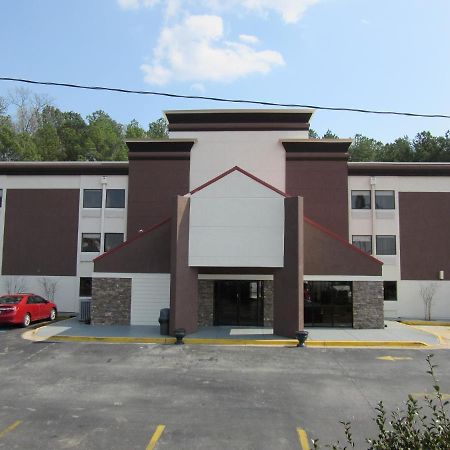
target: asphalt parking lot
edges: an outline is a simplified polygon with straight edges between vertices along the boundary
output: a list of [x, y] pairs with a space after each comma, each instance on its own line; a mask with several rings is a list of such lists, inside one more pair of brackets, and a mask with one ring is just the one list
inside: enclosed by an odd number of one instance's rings
[[[346, 349], [187, 346], [161, 345], [29, 342], [19, 337], [24, 330], [0, 327], [0, 449], [42, 450], [55, 449], [162, 449], [303, 449], [297, 430], [302, 429], [309, 438], [319, 438], [320, 445], [344, 439], [340, 420], [351, 420], [359, 448], [365, 448], [363, 437], [375, 434], [374, 408], [379, 400], [384, 400], [389, 409], [401, 404], [410, 392], [419, 397], [432, 390], [425, 359], [430, 350]], [[437, 372], [444, 395], [450, 397], [450, 371], [449, 350], [434, 350], [434, 362], [439, 365]]]

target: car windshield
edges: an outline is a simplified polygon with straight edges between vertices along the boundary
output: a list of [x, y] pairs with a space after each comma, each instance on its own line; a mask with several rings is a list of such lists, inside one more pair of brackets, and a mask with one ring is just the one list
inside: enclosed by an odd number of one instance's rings
[[1, 297], [0, 298], [0, 304], [17, 304], [21, 301], [23, 297], [21, 296], [3, 296]]

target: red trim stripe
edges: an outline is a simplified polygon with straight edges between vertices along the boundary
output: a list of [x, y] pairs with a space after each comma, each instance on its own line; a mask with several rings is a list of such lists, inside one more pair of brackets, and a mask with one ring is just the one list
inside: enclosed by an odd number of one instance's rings
[[234, 166], [234, 167], [219, 175], [205, 183], [194, 189], [189, 193], [192, 195], [223, 178], [235, 171], [237, 171], [259, 183], [264, 186], [285, 197], [289, 196], [284, 192], [267, 183], [261, 179], [239, 167], [240, 166]]
[[368, 254], [352, 244], [345, 240], [344, 238], [325, 227], [305, 216], [304, 217], [304, 221], [328, 235], [336, 240], [337, 240], [344, 244], [351, 249], [371, 259], [375, 262], [382, 265], [385, 263]]
[[140, 232], [123, 242], [123, 243], [100, 255], [93, 260], [94, 262], [99, 260], [106, 256], [111, 254], [139, 239], [145, 235], [151, 232], [169, 222], [170, 222], [171, 218], [172, 217], [169, 217], [155, 225]]

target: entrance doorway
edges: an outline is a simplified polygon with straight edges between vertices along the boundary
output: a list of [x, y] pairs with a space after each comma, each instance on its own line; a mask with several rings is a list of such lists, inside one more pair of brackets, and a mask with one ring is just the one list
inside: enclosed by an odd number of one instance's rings
[[214, 325], [245, 326], [264, 326], [263, 305], [264, 292], [263, 281], [231, 280], [215, 281], [214, 298]]

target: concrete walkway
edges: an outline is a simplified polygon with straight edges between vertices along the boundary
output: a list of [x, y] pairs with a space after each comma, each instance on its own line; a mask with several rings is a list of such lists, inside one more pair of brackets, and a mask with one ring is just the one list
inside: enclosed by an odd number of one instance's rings
[[[306, 328], [310, 335], [306, 346], [329, 347], [432, 347], [449, 346], [450, 341], [445, 341], [431, 330], [402, 324], [394, 321], [386, 321], [384, 329], [369, 329], [363, 330], [348, 328]], [[88, 325], [80, 322], [75, 318], [70, 319], [46, 325], [23, 334], [25, 338], [35, 340], [70, 341], [136, 342], [149, 343], [173, 343], [175, 338], [159, 335], [159, 326], [126, 326]], [[272, 328], [244, 327], [225, 327], [209, 327], [203, 328], [197, 332], [186, 336], [185, 341], [188, 344], [245, 345], [295, 345], [297, 341], [274, 335]], [[429, 328], [441, 328], [439, 327], [425, 327]]]

